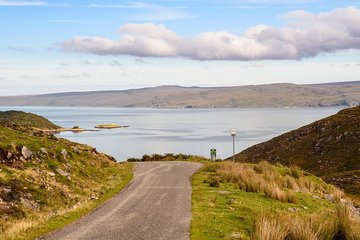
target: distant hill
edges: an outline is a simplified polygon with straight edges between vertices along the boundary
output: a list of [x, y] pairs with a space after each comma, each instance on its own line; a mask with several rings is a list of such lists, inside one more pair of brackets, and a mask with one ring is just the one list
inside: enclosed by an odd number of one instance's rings
[[1, 112], [0, 110], [0, 125], [16, 125], [22, 127], [30, 127], [44, 129], [58, 129], [59, 127], [51, 122], [47, 119], [41, 116], [35, 114], [22, 112], [23, 111], [9, 111]]
[[274, 138], [269, 141], [255, 145], [243, 151], [236, 155], [236, 161], [253, 162], [258, 162], [266, 160], [272, 163], [280, 163], [288, 166], [295, 165], [300, 167], [316, 175], [321, 177], [326, 181], [342, 188], [349, 193], [360, 195], [360, 107], [355, 107], [342, 110], [336, 114], [290, 132], [284, 134]]
[[196, 87], [162, 86], [158, 87], [115, 91], [99, 91], [58, 93], [42, 95], [26, 96], [22, 96], [0, 97], [0, 106], [75, 106], [103, 106], [126, 107], [148, 107], [181, 108], [209, 108], [214, 107], [219, 108], [224, 107], [228, 108], [249, 107], [313, 107], [336, 106], [355, 106], [360, 105], [360, 81], [335, 83], [304, 85], [299, 85], [286, 83], [227, 87]]

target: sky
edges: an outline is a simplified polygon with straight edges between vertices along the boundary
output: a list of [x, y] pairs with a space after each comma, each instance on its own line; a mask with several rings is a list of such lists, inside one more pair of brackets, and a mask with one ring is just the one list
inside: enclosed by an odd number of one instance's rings
[[273, 0], [176, 0], [140, 1], [88, 0], [67, 1], [61, 0], [42, 0], [34, 1], [0, 0], [0, 87], [0, 96], [77, 91], [106, 90], [117, 90], [165, 85], [196, 86], [237, 86], [288, 82], [286, 83], [305, 84], [360, 80], [360, 1], [348, 0], [297, 0], [293, 1]]

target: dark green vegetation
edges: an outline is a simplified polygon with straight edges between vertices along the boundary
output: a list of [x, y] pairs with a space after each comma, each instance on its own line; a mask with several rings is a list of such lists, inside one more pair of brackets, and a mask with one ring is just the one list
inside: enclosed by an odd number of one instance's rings
[[203, 162], [208, 161], [208, 159], [204, 158], [205, 157], [191, 155], [183, 154], [177, 154], [167, 153], [163, 155], [161, 154], [143, 155], [142, 158], [130, 158], [126, 161], [131, 162], [139, 162], [158, 161], [184, 161]]
[[14, 125], [22, 127], [30, 127], [44, 129], [58, 129], [59, 127], [51, 122], [47, 119], [41, 116], [36, 115], [31, 113], [27, 113], [20, 111], [9, 111], [1, 112], [0, 110], [0, 124], [3, 125]]
[[[63, 139], [59, 139], [51, 135], [28, 128], [6, 124], [0, 126], [0, 239], [33, 239], [48, 232], [63, 226], [87, 213], [118, 192], [132, 179], [132, 165], [128, 163], [118, 163], [111, 157], [96, 151], [96, 149], [86, 145], [74, 143]], [[38, 128], [53, 127], [45, 121], [44, 125], [34, 122]], [[28, 127], [35, 127], [31, 123]], [[18, 124], [23, 122], [19, 120]]]
[[313, 239], [334, 240], [347, 239], [356, 240], [360, 239], [360, 222], [359, 209], [351, 201], [346, 200], [342, 192], [318, 178], [297, 168], [289, 168], [271, 165], [266, 162], [255, 164], [234, 163], [230, 162], [208, 163], [193, 176], [191, 239], [242, 239], [265, 240], [305, 240]]
[[175, 108], [226, 107], [236, 108], [241, 107], [265, 107], [308, 106], [313, 107], [358, 105], [360, 102], [360, 82], [348, 82], [344, 83], [337, 83], [306, 85], [300, 85], [284, 83], [280, 84], [255, 85], [232, 87], [216, 87], [212, 88], [192, 87], [166, 86], [118, 91], [104, 91], [82, 92], [60, 93], [43, 95], [31, 96], [0, 97], [0, 105], [9, 106], [19, 105], [36, 106], [107, 106], [130, 107], [171, 107]]
[[295, 165], [322, 178], [327, 182], [340, 187], [348, 193], [356, 195], [360, 195], [360, 107], [345, 109], [334, 115], [274, 138], [272, 140], [258, 144], [247, 149], [236, 155], [236, 160], [243, 162], [251, 162], [255, 163], [265, 160], [274, 163], [280, 163], [288, 166]]

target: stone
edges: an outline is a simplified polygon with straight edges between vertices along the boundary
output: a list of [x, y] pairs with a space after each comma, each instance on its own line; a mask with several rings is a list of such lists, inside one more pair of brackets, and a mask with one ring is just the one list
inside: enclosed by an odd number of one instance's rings
[[68, 151], [67, 153], [66, 149], [63, 149], [62, 148], [61, 153], [65, 160], [66, 160], [68, 156]]
[[334, 198], [333, 194], [325, 194], [324, 197], [327, 201], [332, 202], [334, 202]]
[[5, 186], [2, 190], [7, 194], [11, 192], [12, 191], [11, 188], [6, 187]]
[[33, 155], [32, 151], [26, 147], [24, 145], [21, 150], [21, 153], [24, 158], [27, 159], [31, 158]]
[[233, 233], [227, 236], [228, 238], [237, 239], [241, 239], [245, 236], [243, 234], [237, 233]]
[[20, 201], [23, 206], [29, 209], [36, 210], [40, 209], [39, 208], [39, 205], [34, 201], [32, 201], [28, 199], [21, 197], [20, 196]]
[[48, 175], [52, 177], [55, 177], [55, 173], [53, 172], [48, 172]]
[[74, 147], [72, 147], [74, 151], [75, 152], [79, 154], [80, 152], [81, 154], [81, 150], [76, 146]]
[[98, 197], [97, 197], [93, 195], [92, 195], [88, 197], [88, 200], [98, 200]]
[[40, 148], [40, 153], [46, 155], [48, 154], [48, 152], [46, 148]]
[[218, 193], [224, 195], [231, 194], [231, 192], [230, 191], [222, 190], [220, 191], [218, 191]]
[[61, 176], [66, 177], [70, 175], [69, 173], [61, 169], [57, 168], [56, 170]]
[[10, 153], [9, 151], [7, 154], [7, 159], [11, 159], [12, 155], [11, 151]]
[[295, 208], [288, 208], [287, 210], [290, 212], [297, 212], [301, 209]]

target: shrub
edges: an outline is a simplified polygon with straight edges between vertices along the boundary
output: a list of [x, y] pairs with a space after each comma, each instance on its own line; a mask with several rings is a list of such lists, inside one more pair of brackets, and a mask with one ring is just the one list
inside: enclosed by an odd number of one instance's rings
[[208, 182], [210, 187], [214, 187], [218, 188], [220, 184], [220, 180], [219, 177], [215, 176], [213, 176]]

